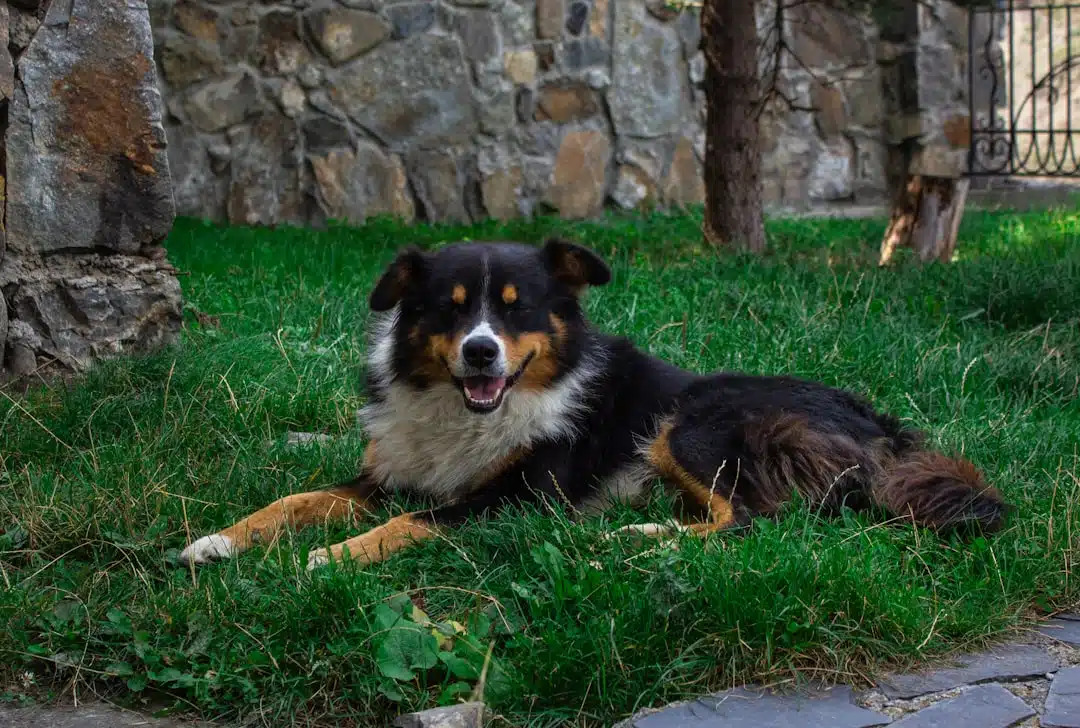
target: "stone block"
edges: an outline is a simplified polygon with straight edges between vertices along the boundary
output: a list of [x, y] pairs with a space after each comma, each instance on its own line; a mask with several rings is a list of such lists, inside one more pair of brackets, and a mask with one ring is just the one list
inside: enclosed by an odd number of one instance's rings
[[960, 656], [952, 661], [955, 666], [903, 675], [891, 675], [882, 682], [881, 689], [890, 698], [911, 698], [931, 693], [940, 692], [964, 685], [999, 679], [1022, 679], [1042, 676], [1057, 669], [1057, 661], [1045, 649], [1032, 645], [1017, 644], [1001, 646], [983, 653]]
[[607, 169], [611, 156], [611, 142], [603, 132], [592, 130], [571, 131], [564, 136], [555, 159], [552, 184], [547, 193], [545, 201], [553, 207], [565, 218], [587, 218], [599, 213], [605, 200]]
[[1054, 676], [1039, 724], [1046, 728], [1080, 728], [1080, 667], [1072, 667], [1058, 671]]
[[325, 5], [311, 9], [306, 13], [305, 18], [309, 33], [322, 53], [333, 65], [340, 65], [370, 50], [391, 36], [391, 25], [375, 13], [329, 5]]
[[394, 43], [383, 44], [361, 58], [331, 71], [328, 75], [332, 101], [357, 122], [395, 149], [407, 145], [432, 147], [463, 142], [471, 138], [478, 128], [477, 116], [473, 103], [469, 72], [459, 42], [452, 37], [422, 34]]
[[[93, 0], [52, 3], [35, 40], [19, 60], [19, 81], [10, 106], [6, 139], [7, 179], [6, 224], [8, 249], [46, 253], [70, 249], [103, 249], [131, 254], [161, 241], [171, 228], [175, 212], [162, 118], [163, 109], [153, 63], [153, 46], [146, 2], [102, 3]], [[78, 16], [80, 23], [70, 23], [68, 12]]]
[[1036, 714], [1034, 710], [1002, 686], [994, 684], [976, 686], [965, 690], [957, 697], [935, 703], [890, 725], [896, 728], [936, 728], [943, 725], [952, 728], [1008, 728]]
[[371, 216], [389, 215], [408, 221], [414, 220], [415, 214], [414, 204], [408, 189], [408, 182], [403, 163], [394, 155], [388, 155], [371, 142], [361, 141], [355, 147], [329, 151], [324, 154], [310, 157], [315, 181], [318, 204], [327, 218], [358, 224]]
[[681, 131], [688, 108], [688, 80], [679, 37], [676, 28], [658, 22], [647, 13], [644, 0], [627, 0], [615, 4], [614, 45], [612, 63], [612, 84], [607, 97], [616, 134], [640, 137], [657, 137]]

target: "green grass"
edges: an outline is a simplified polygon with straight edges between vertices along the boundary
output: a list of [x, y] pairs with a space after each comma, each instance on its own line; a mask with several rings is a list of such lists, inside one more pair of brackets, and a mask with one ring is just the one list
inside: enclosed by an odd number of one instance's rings
[[[389, 716], [466, 695], [489, 647], [491, 658], [484, 698], [512, 725], [608, 725], [637, 709], [746, 681], [820, 678], [861, 682], [879, 671], [1002, 636], [1038, 615], [1080, 600], [1075, 576], [1080, 428], [1080, 215], [1070, 212], [1021, 214], [971, 212], [965, 222], [956, 265], [919, 268], [903, 257], [898, 268], [880, 272], [873, 263], [883, 226], [877, 221], [777, 221], [770, 224], [771, 253], [763, 258], [708, 254], [698, 247], [700, 219], [693, 216], [618, 218], [578, 225], [548, 221], [469, 228], [404, 228], [382, 221], [360, 229], [254, 231], [180, 221], [167, 244], [192, 308], [219, 318], [220, 326], [200, 324], [192, 311], [180, 346], [158, 355], [103, 364], [76, 383], [0, 395], [0, 694], [15, 699], [100, 695], [135, 706], [199, 712], [207, 718], [262, 718], [273, 723], [383, 725]], [[673, 550], [602, 538], [615, 526], [665, 516], [662, 497], [643, 514], [624, 510], [576, 525], [558, 503], [473, 524], [372, 567], [303, 572], [307, 550], [368, 528], [307, 529], [225, 564], [190, 571], [171, 562], [190, 537], [208, 533], [283, 495], [350, 478], [365, 446], [354, 426], [360, 394], [367, 291], [400, 243], [508, 236], [534, 240], [563, 231], [610, 257], [615, 280], [587, 299], [596, 323], [688, 368], [800, 374], [858, 390], [975, 461], [1018, 509], [1006, 532], [967, 546], [903, 526], [882, 527], [866, 516], [824, 520], [802, 510], [705, 543], [686, 538]], [[457, 620], [468, 633], [435, 651], [435, 638], [409, 618], [394, 625], [404, 595], [436, 621]], [[288, 450], [281, 441], [289, 429], [337, 435], [330, 444]]]

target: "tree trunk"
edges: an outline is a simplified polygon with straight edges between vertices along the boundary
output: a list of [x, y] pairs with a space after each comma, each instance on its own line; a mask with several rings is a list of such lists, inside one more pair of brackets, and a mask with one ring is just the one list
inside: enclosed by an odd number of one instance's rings
[[968, 179], [911, 175], [894, 202], [889, 224], [881, 247], [879, 265], [888, 265], [897, 248], [907, 246], [913, 247], [922, 263], [934, 260], [949, 263], [954, 253], [958, 231], [966, 200], [969, 183]]
[[707, 104], [705, 164], [706, 202], [704, 232], [706, 242], [715, 247], [730, 246], [754, 252], [762, 252], [766, 245], [761, 190], [761, 163], [759, 121], [761, 91], [757, 59], [758, 39], [755, 17], [755, 0], [705, 0], [702, 15], [703, 44], [706, 61], [705, 89]]

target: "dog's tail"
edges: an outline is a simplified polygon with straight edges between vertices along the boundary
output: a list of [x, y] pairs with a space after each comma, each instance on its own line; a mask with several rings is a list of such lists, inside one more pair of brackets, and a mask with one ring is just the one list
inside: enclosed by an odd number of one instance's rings
[[940, 532], [968, 531], [974, 529], [987, 534], [995, 532], [1003, 526], [1009, 508], [999, 492], [988, 484], [973, 464], [961, 458], [953, 458], [931, 450], [913, 449], [885, 462], [882, 469], [870, 484], [870, 499], [895, 516], [909, 518], [916, 523]]

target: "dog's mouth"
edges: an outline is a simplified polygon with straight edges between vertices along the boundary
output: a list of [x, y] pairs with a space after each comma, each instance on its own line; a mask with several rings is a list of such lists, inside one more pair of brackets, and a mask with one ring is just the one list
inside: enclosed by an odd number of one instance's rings
[[516, 372], [509, 377], [500, 376], [478, 375], [469, 376], [462, 378], [455, 377], [455, 381], [461, 386], [466, 408], [473, 412], [480, 413], [488, 413], [493, 412], [501, 406], [506, 394], [517, 382], [534, 356], [530, 354], [522, 363]]

